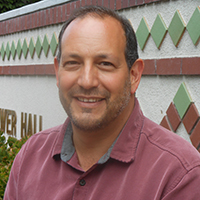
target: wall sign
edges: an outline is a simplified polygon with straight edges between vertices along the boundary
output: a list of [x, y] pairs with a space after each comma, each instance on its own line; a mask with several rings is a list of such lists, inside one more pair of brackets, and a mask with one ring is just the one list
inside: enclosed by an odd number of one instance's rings
[[[35, 133], [42, 130], [42, 116], [38, 116], [35, 114], [21, 112], [21, 124], [20, 122], [21, 128], [21, 137], [22, 137], [34, 134]], [[0, 130], [9, 135], [14, 136], [16, 137], [17, 121], [17, 115], [15, 111], [13, 110], [4, 109], [0, 109]]]

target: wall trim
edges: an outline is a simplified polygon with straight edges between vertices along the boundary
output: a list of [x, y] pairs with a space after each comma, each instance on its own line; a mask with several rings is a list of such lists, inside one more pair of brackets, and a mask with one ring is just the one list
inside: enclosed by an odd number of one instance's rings
[[200, 61], [200, 57], [184, 57], [182, 58], [175, 58], [155, 59], [148, 59], [144, 60], [145, 66], [143, 73], [143, 75], [200, 75], [200, 69], [199, 65]]
[[[200, 69], [199, 65], [200, 61], [200, 57], [185, 57], [183, 58], [176, 58], [154, 59], [145, 59], [144, 61], [145, 67], [143, 73], [144, 77], [146, 75], [161, 75], [159, 76], [168, 75], [168, 76], [175, 75], [200, 75]], [[0, 66], [0, 76], [5, 75], [3, 76], [17, 75], [21, 76], [38, 75], [55, 75], [54, 66], [54, 64], [37, 64], [33, 65], [14, 65]]]
[[[7, 12], [0, 15], [0, 35], [12, 34], [17, 32], [29, 30], [46, 26], [55, 24], [62, 23], [67, 20], [72, 11], [76, 8], [87, 5], [99, 5], [110, 8], [114, 10], [118, 10], [131, 7], [143, 5], [151, 3], [163, 1], [164, 0], [122, 0], [124, 1], [118, 0], [79, 0], [75, 1], [68, 1], [61, 5], [50, 4], [44, 8], [36, 5], [40, 5], [39, 2], [28, 6], [22, 7], [22, 8]], [[29, 6], [39, 7], [39, 12], [30, 9]], [[11, 12], [18, 12], [18, 16], [17, 16]], [[26, 13], [22, 10], [27, 10], [28, 13]], [[58, 0], [58, 4], [62, 3]], [[54, 7], [48, 7], [52, 5]], [[7, 15], [7, 18], [3, 17]]]
[[16, 76], [28, 76], [47, 75], [45, 76], [55, 75], [54, 66], [53, 64], [38, 64], [34, 65], [22, 65], [4, 66], [0, 66], [0, 75], [9, 76], [13, 75]]

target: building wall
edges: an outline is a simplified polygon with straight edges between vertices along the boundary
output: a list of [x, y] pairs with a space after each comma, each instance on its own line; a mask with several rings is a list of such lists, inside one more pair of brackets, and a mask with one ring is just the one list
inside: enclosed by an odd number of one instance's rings
[[[103, 5], [116, 10], [121, 14], [125, 15], [131, 22], [136, 32], [137, 38], [139, 43], [138, 48], [140, 57], [145, 60], [145, 68], [139, 88], [136, 94], [140, 102], [142, 110], [147, 117], [180, 135], [198, 148], [200, 141], [200, 123], [199, 119], [200, 101], [200, 85], [199, 81], [200, 69], [200, 47], [199, 43], [200, 33], [200, 5], [198, 0], [179, 0], [175, 1], [169, 0], [141, 0], [118, 1], [120, 0], [88, 1], [81, 0], [75, 1], [56, 1], [50, 0], [43, 1], [0, 15], [0, 89], [1, 99], [0, 104], [1, 116], [6, 116], [5, 109], [15, 111], [17, 116], [16, 129], [16, 134], [19, 139], [21, 136], [21, 127], [25, 127], [25, 113], [27, 113], [26, 133], [31, 133], [39, 130], [39, 116], [42, 116], [42, 130], [63, 123], [66, 117], [66, 115], [59, 101], [53, 66], [53, 59], [57, 52], [58, 38], [59, 31], [63, 23], [69, 16], [73, 9], [88, 4]], [[14, 114], [8, 111], [8, 130], [9, 135], [13, 128]], [[34, 131], [34, 114], [37, 122], [36, 129]]]

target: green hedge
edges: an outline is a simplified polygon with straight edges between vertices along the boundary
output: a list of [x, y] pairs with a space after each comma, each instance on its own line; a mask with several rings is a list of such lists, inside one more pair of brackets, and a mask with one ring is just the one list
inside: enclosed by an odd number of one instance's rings
[[2, 132], [0, 132], [0, 200], [2, 200], [8, 179], [11, 167], [14, 159], [16, 155], [19, 151], [28, 138], [28, 137], [23, 138], [20, 140], [15, 139], [17, 138], [9, 137], [7, 141]]
[[40, 1], [42, 0], [0, 0], [0, 13], [6, 12], [20, 7], [33, 3]]

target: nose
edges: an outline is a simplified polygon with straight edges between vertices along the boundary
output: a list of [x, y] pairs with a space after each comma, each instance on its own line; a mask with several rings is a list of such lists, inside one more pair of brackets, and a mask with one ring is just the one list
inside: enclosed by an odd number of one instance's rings
[[82, 67], [82, 71], [81, 69], [80, 74], [78, 80], [78, 85], [84, 88], [85, 89], [90, 89], [98, 86], [99, 84], [98, 76], [98, 72], [96, 68], [91, 64], [88, 63], [83, 66]]

